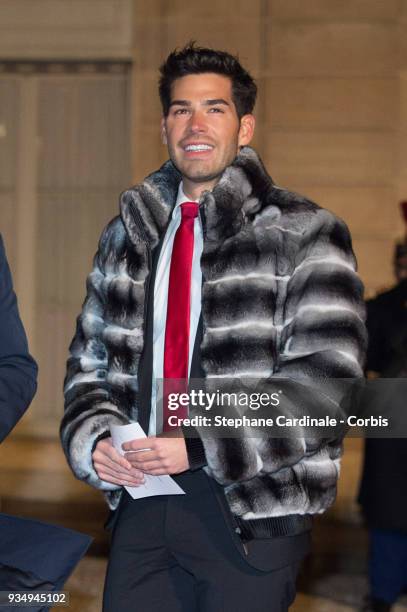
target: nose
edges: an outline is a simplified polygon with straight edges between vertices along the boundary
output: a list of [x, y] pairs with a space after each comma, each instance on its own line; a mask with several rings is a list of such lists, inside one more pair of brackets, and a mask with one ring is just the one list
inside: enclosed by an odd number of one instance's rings
[[189, 124], [189, 129], [191, 133], [201, 133], [206, 131], [206, 125], [205, 116], [203, 112], [194, 110], [191, 114]]

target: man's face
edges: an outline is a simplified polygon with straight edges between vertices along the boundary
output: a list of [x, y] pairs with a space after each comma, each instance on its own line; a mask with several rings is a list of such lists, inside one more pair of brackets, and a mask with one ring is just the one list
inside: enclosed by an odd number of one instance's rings
[[228, 77], [212, 73], [205, 73], [196, 75], [189, 75], [175, 80], [172, 86], [171, 103], [168, 116], [162, 119], [163, 142], [167, 144], [170, 158], [181, 173], [185, 183], [204, 186], [204, 188], [210, 188], [214, 186], [227, 166], [231, 164], [236, 156], [239, 147], [249, 143], [252, 137], [254, 128], [254, 116], [246, 115], [239, 120], [232, 96], [232, 83]]

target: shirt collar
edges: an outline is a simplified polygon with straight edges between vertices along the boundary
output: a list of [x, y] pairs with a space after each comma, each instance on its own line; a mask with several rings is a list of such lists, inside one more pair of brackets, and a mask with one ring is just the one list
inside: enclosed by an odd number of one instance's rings
[[172, 217], [173, 217], [177, 214], [182, 203], [187, 202], [191, 202], [191, 201], [199, 203], [198, 200], [191, 200], [193, 199], [187, 197], [184, 192], [183, 189], [183, 182], [181, 181], [178, 188], [178, 192], [175, 206], [172, 213]]

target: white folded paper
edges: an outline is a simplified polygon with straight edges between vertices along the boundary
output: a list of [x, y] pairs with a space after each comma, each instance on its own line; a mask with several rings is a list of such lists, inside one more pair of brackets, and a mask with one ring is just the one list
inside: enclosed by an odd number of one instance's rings
[[[131, 496], [135, 499], [159, 495], [172, 495], [185, 494], [182, 488], [168, 475], [162, 475], [158, 476], [145, 474], [145, 483], [135, 487], [126, 486], [125, 488]], [[112, 425], [110, 429], [113, 446], [122, 456], [126, 453], [122, 448], [122, 444], [133, 440], [147, 437], [139, 423], [129, 423], [131, 424], [121, 426], [119, 425]]]

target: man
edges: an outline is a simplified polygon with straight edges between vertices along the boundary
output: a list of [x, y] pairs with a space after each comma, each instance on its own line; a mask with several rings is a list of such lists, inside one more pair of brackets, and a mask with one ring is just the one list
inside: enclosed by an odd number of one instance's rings
[[[370, 597], [363, 608], [363, 612], [389, 612], [407, 586], [407, 501], [404, 486], [407, 476], [407, 442], [405, 438], [366, 438], [365, 443], [365, 454], [359, 499], [369, 532], [369, 569]], [[366, 368], [373, 378], [385, 378], [375, 389], [374, 406], [368, 404], [368, 410], [387, 415], [390, 409], [394, 414], [403, 414], [405, 410], [405, 387], [392, 379], [407, 378], [407, 231], [404, 240], [396, 245], [394, 256], [394, 270], [397, 281], [396, 285], [367, 302], [367, 327], [369, 335]], [[407, 230], [407, 201], [400, 203]]]
[[16, 297], [13, 290], [11, 276], [1, 236], [0, 237], [0, 443], [7, 436], [28, 407], [36, 391], [37, 377], [37, 367], [35, 362], [29, 354], [25, 332], [18, 311]]
[[[277, 375], [289, 384], [297, 378], [360, 376], [364, 339], [362, 291], [346, 226], [332, 215], [302, 197], [275, 187], [254, 150], [247, 146], [253, 137], [256, 87], [249, 73], [228, 53], [190, 46], [171, 54], [161, 68], [160, 93], [163, 110], [162, 139], [167, 146], [171, 160], [140, 185], [122, 194], [120, 214], [104, 230], [89, 280], [87, 296], [72, 345], [65, 386], [66, 410], [61, 429], [63, 447], [76, 476], [105, 491], [114, 514], [112, 546], [104, 597], [104, 612], [126, 609], [209, 611], [286, 610], [294, 598], [297, 567], [309, 548], [310, 515], [324, 510], [334, 499], [341, 443], [299, 439], [221, 438], [197, 427], [198, 437], [189, 437], [184, 426], [168, 432], [166, 406], [162, 421], [156, 403], [155, 379], [202, 378], [209, 388], [226, 378], [255, 377], [269, 383]], [[132, 500], [122, 486], [139, 486], [146, 474], [171, 474], [187, 494]], [[109, 427], [138, 420], [149, 438], [123, 444], [124, 457], [113, 450]]]

